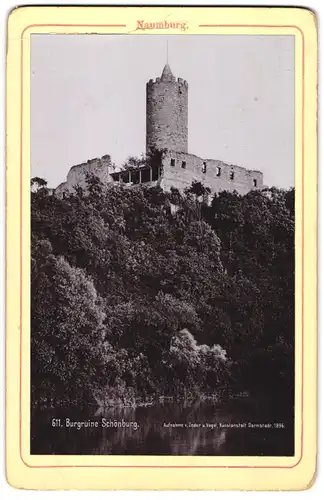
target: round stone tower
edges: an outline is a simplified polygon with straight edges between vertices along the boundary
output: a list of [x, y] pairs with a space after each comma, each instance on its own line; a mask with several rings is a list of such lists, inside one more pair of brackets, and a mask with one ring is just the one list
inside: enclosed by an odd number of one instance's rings
[[167, 63], [163, 70], [162, 75], [155, 80], [151, 79], [147, 84], [146, 136], [146, 148], [147, 154], [152, 148], [161, 149], [166, 149], [178, 152], [187, 152], [188, 148], [188, 85], [186, 81], [180, 78], [176, 79], [173, 75], [170, 67]]

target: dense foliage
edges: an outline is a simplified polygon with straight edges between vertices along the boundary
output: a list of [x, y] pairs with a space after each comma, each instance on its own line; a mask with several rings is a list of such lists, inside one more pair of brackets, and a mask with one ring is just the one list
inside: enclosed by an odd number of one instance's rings
[[68, 401], [106, 403], [160, 395], [181, 397], [191, 395], [262, 391], [287, 401], [293, 399], [294, 343], [294, 191], [273, 189], [251, 192], [244, 196], [226, 191], [214, 196], [211, 204], [205, 203], [209, 191], [197, 182], [183, 194], [174, 189], [168, 193], [157, 187], [135, 186], [131, 189], [119, 184], [103, 185], [98, 178], [89, 177], [87, 191], [77, 187], [74, 193], [61, 198], [50, 192], [41, 178], [32, 180], [32, 260], [31, 264], [32, 390], [33, 402]]

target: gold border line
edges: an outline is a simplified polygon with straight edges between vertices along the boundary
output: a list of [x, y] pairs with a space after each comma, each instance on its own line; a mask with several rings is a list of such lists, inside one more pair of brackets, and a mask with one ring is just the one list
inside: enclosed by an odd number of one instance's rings
[[[301, 390], [301, 456], [295, 464], [282, 466], [269, 465], [257, 465], [253, 466], [237, 465], [229, 465], [225, 466], [217, 465], [205, 465], [201, 466], [191, 465], [80, 465], [29, 465], [24, 459], [22, 455], [22, 345], [23, 311], [22, 305], [23, 299], [23, 285], [22, 281], [23, 269], [23, 260], [22, 256], [23, 240], [22, 217], [23, 183], [23, 82], [24, 78], [23, 67], [23, 47], [24, 35], [27, 30], [35, 27], [52, 27], [56, 26], [67, 27], [90, 27], [99, 28], [121, 27], [125, 28], [126, 24], [49, 24], [45, 23], [43, 24], [32, 24], [25, 27], [21, 34], [21, 59], [20, 63], [21, 77], [21, 89], [20, 142], [20, 373], [19, 396], [19, 443], [20, 457], [23, 463], [29, 468], [109, 468], [157, 468], [166, 469], [170, 468], [183, 469], [191, 468], [198, 469], [218, 469], [222, 468], [231, 469], [292, 469], [300, 463], [303, 457], [304, 449], [304, 163], [305, 121], [305, 51], [304, 31], [298, 26], [294, 25], [233, 24], [205, 24], [199, 25], [199, 28], [273, 28], [296, 29], [302, 34], [302, 146], [302, 193], [301, 197], [302, 211], [302, 276], [301, 280], [302, 296], [302, 308], [301, 312], [302, 324], [302, 352], [301, 375], [302, 379]], [[277, 456], [265, 458], [279, 458]]]

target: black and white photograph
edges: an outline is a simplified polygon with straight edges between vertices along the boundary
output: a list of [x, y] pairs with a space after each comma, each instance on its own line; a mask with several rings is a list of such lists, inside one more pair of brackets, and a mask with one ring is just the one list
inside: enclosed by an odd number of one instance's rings
[[295, 453], [294, 411], [295, 375], [295, 39], [294, 35], [194, 35], [132, 34], [32, 34], [30, 48], [31, 278], [31, 357], [30, 454], [35, 455], [234, 456], [292, 457]]

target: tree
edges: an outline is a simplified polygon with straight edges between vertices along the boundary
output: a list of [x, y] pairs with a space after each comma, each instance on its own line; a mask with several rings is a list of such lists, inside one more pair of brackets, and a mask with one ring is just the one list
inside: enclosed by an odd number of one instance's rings
[[41, 189], [47, 188], [47, 181], [39, 177], [33, 177], [31, 180], [31, 187], [32, 191], [36, 192]]
[[[183, 393], [193, 391], [214, 391], [227, 384], [229, 368], [234, 390], [267, 390], [275, 396], [279, 390], [288, 397], [293, 394], [294, 334], [294, 192], [273, 188], [241, 195], [227, 192], [216, 194], [210, 207], [199, 200], [206, 189], [198, 182], [184, 194], [174, 189], [169, 193], [156, 186], [136, 185], [132, 190], [116, 183], [104, 184], [95, 176], [87, 178], [88, 188], [67, 194], [64, 199], [46, 194], [46, 187], [32, 192], [32, 338], [34, 366], [32, 376], [35, 400], [46, 397], [91, 400], [91, 394], [105, 387], [114, 392], [124, 391], [125, 397], [174, 391], [176, 385]], [[149, 160], [160, 167], [163, 152], [155, 151]], [[224, 348], [231, 361], [222, 360]], [[176, 205], [177, 210], [170, 211], [170, 205]]]
[[169, 367], [170, 384], [174, 385], [174, 390], [179, 393], [184, 392], [188, 390], [207, 393], [216, 393], [218, 388], [227, 383], [228, 379], [227, 358], [226, 351], [218, 345], [208, 346], [203, 344], [199, 345], [194, 337], [189, 330], [185, 328], [178, 332], [171, 340], [170, 350], [164, 363]]
[[205, 187], [200, 181], [193, 181], [190, 187], [185, 190], [186, 193], [191, 193], [195, 195], [197, 200], [200, 197], [204, 197], [209, 194], [211, 193], [211, 191], [209, 187]]
[[39, 241], [33, 256], [34, 262], [32, 269], [32, 305], [31, 316], [32, 338], [32, 393], [34, 402], [40, 400], [57, 402], [66, 400], [70, 402], [77, 401], [90, 402], [93, 390], [101, 384], [104, 373], [100, 346], [103, 338], [103, 327], [104, 315], [99, 298], [91, 281], [82, 270], [71, 267], [63, 257], [56, 257], [50, 252], [51, 248], [47, 242]]

